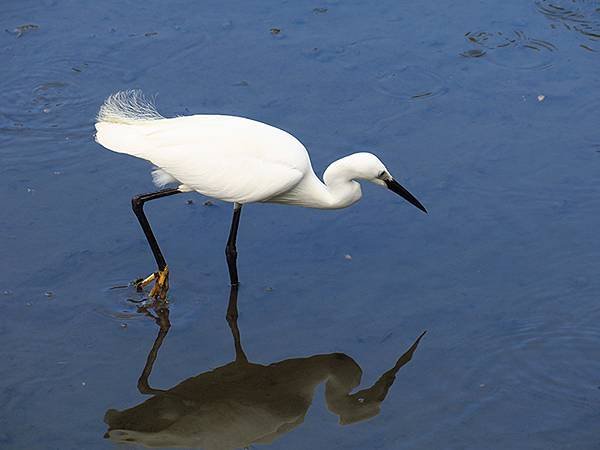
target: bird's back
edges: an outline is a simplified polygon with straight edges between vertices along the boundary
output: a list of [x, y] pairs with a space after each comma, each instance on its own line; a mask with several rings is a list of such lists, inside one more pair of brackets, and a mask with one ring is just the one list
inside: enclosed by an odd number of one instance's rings
[[197, 115], [163, 119], [149, 104], [142, 104], [134, 98], [120, 97], [115, 101], [112, 95], [103, 106], [98, 117], [96, 139], [98, 143], [115, 152], [128, 154], [150, 161], [186, 188], [223, 200], [243, 203], [267, 200], [296, 186], [306, 173], [312, 171], [309, 157], [303, 145], [291, 134], [266, 124], [242, 117], [219, 115]]

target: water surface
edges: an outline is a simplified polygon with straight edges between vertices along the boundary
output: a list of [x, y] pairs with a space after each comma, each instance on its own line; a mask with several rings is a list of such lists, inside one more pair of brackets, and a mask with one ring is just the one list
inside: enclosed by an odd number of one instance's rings
[[[153, 190], [147, 162], [105, 151], [92, 141], [94, 116], [105, 97], [118, 89], [140, 88], [154, 97], [162, 114], [223, 113], [253, 117], [290, 131], [306, 145], [319, 174], [332, 160], [357, 150], [377, 153], [393, 174], [429, 208], [428, 216], [375, 186], [364, 186], [364, 201], [347, 210], [323, 212], [275, 205], [256, 205], [245, 208], [239, 235], [239, 323], [248, 360], [260, 365], [317, 355], [345, 354], [363, 369], [360, 388], [372, 386], [424, 330], [428, 330], [409, 364], [400, 369], [376, 417], [343, 426], [327, 406], [323, 384], [318, 386], [302, 423], [272, 441], [269, 448], [497, 449], [591, 449], [600, 446], [600, 308], [598, 304], [600, 131], [599, 13], [597, 1], [526, 1], [443, 4], [439, 2], [198, 2], [71, 2], [53, 0], [9, 2], [3, 8], [0, 40], [1, 274], [0, 448], [110, 449], [105, 412], [130, 408], [150, 398], [137, 390], [137, 382], [155, 338], [158, 326], [126, 300], [138, 295], [130, 289], [110, 289], [154, 270], [153, 259], [129, 205], [132, 195]], [[205, 205], [202, 196], [187, 194], [154, 202], [146, 208], [171, 268], [170, 327], [151, 374], [152, 388], [168, 389], [189, 378], [230, 363], [235, 355], [225, 314], [229, 292], [223, 251], [231, 212], [228, 204]]]

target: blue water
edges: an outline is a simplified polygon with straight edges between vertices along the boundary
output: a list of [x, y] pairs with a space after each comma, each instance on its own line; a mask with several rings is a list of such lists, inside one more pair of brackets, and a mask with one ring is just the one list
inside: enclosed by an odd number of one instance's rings
[[[600, 69], [600, 2], [589, 0], [482, 2], [216, 2], [46, 1], [8, 1], [2, 5], [0, 43], [0, 298], [2, 309], [0, 324], [0, 447], [8, 449], [108, 449], [118, 447], [106, 437], [105, 411], [128, 409], [152, 397], [139, 393], [136, 384], [160, 328], [126, 299], [139, 297], [132, 289], [110, 289], [154, 270], [154, 261], [129, 205], [132, 195], [153, 190], [147, 162], [105, 151], [93, 141], [93, 119], [104, 98], [119, 89], [137, 88], [154, 97], [162, 114], [225, 113], [255, 118], [294, 133], [307, 147], [319, 174], [333, 160], [357, 150], [377, 153], [393, 174], [427, 206], [428, 216], [377, 186], [364, 186], [364, 200], [347, 210], [325, 212], [275, 205], [251, 205], [244, 209], [239, 236], [239, 327], [248, 361], [260, 365], [340, 353], [362, 367], [362, 388], [371, 386], [425, 330], [429, 330], [411, 359], [398, 373], [376, 417], [343, 426], [328, 408], [324, 384], [318, 385], [296, 427], [278, 436], [268, 448], [395, 449], [591, 449], [600, 447], [600, 277]], [[225, 315], [229, 291], [224, 249], [231, 213], [229, 205], [219, 202], [207, 207], [199, 195], [187, 194], [149, 203], [148, 214], [171, 268], [170, 328], [149, 377], [153, 388], [166, 389], [231, 362], [236, 355]]]

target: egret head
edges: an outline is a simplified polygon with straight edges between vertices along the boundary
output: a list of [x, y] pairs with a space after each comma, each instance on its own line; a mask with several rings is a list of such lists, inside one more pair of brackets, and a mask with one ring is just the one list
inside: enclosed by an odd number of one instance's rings
[[356, 157], [357, 167], [360, 167], [361, 176], [356, 178], [361, 178], [381, 186], [384, 186], [399, 195], [407, 201], [427, 214], [425, 207], [405, 188], [396, 181], [378, 157], [370, 153], [358, 153], [350, 156]]
[[[378, 185], [387, 187], [424, 212], [427, 212], [423, 205], [407, 190], [396, 181], [378, 157], [370, 153], [364, 152], [352, 154], [333, 162], [324, 172], [323, 177], [325, 183], [329, 189], [333, 190], [342, 188], [344, 192], [351, 192], [351, 201], [347, 203], [346, 198], [342, 198], [341, 204], [345, 207], [361, 198], [360, 187], [356, 180], [366, 180]], [[353, 190], [347, 191], [345, 188], [352, 185]]]

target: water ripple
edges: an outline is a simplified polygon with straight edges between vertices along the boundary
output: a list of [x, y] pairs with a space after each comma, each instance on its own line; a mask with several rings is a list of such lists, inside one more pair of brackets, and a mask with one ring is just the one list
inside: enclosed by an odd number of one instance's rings
[[[538, 11], [548, 19], [553, 22], [551, 26], [556, 29], [559, 24], [565, 29], [578, 33], [592, 42], [600, 40], [600, 3], [596, 0], [536, 0], [535, 5]], [[579, 46], [589, 51], [595, 51], [597, 50], [585, 44]]]
[[93, 117], [89, 107], [98, 103], [94, 90], [88, 88], [90, 74], [106, 71], [106, 63], [90, 61], [84, 62], [70, 59], [56, 60], [52, 64], [42, 65], [27, 73], [14, 72], [2, 81], [2, 88], [0, 92], [0, 128], [6, 132], [23, 133], [38, 133], [54, 135], [67, 135], [73, 132], [90, 131]]
[[470, 44], [477, 47], [461, 53], [461, 56], [472, 58], [479, 58], [486, 55], [489, 61], [500, 66], [528, 70], [540, 70], [550, 67], [554, 58], [553, 53], [558, 49], [555, 45], [547, 41], [529, 37], [522, 31], [516, 30], [509, 33], [479, 31], [466, 33], [465, 37]]
[[137, 292], [135, 288], [126, 282], [121, 282], [120, 284], [112, 287], [105, 290], [106, 297], [106, 301], [103, 306], [95, 309], [95, 312], [99, 315], [113, 319], [123, 324], [129, 321], [143, 319], [145, 314], [140, 314], [141, 310], [139, 308], [144, 305], [144, 301], [147, 300], [147, 292]]
[[[550, 323], [544, 315], [525, 321], [513, 321], [505, 326], [500, 336], [497, 329], [493, 333], [487, 332], [476, 339], [486, 351], [479, 352], [480, 358], [472, 363], [472, 369], [465, 375], [465, 382], [469, 387], [478, 386], [490, 395], [502, 391], [507, 391], [561, 400], [567, 400], [584, 407], [591, 407], [600, 384], [600, 366], [598, 342], [600, 341], [600, 331], [597, 326], [587, 323], [574, 324], [557, 320]], [[582, 355], [577, 364], [572, 363], [574, 353]]]
[[376, 89], [381, 93], [408, 101], [420, 101], [445, 94], [448, 90], [440, 76], [421, 67], [412, 65], [405, 65], [377, 74], [376, 79], [377, 80]]

